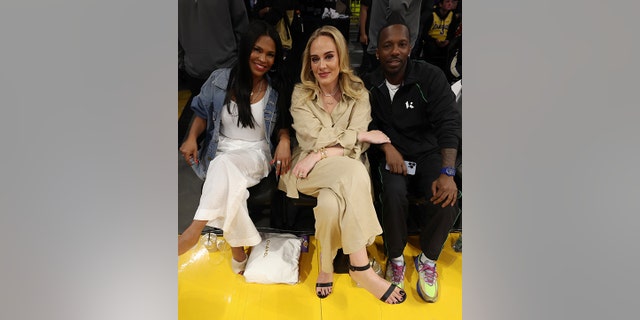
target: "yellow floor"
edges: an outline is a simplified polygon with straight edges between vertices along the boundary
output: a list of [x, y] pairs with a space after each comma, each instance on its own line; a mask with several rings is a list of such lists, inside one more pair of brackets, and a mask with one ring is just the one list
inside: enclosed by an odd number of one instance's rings
[[[201, 243], [178, 258], [178, 320], [203, 319], [231, 319], [235, 320], [250, 319], [303, 319], [308, 320], [365, 319], [369, 320], [384, 319], [434, 319], [451, 320], [462, 319], [462, 254], [454, 251], [451, 246], [461, 234], [451, 232], [438, 261], [437, 268], [440, 289], [438, 302], [434, 303], [426, 303], [419, 297], [415, 287], [417, 276], [412, 258], [419, 253], [417, 236], [411, 236], [404, 253], [407, 264], [407, 271], [405, 281], [407, 300], [399, 305], [388, 305], [376, 299], [364, 289], [357, 287], [347, 274], [336, 274], [334, 278], [334, 291], [330, 296], [322, 300], [316, 297], [314, 288], [318, 272], [318, 254], [316, 239], [311, 236], [309, 252], [300, 254], [300, 282], [296, 285], [274, 284], [269, 285], [246, 283], [241, 275], [233, 275], [230, 265], [231, 254], [229, 249], [210, 253]], [[368, 248], [369, 254], [384, 266], [382, 239], [378, 237], [375, 244]]]
[[188, 100], [191, 96], [191, 92], [188, 90], [179, 90], [178, 93], [178, 119], [179, 119], [186, 104]]

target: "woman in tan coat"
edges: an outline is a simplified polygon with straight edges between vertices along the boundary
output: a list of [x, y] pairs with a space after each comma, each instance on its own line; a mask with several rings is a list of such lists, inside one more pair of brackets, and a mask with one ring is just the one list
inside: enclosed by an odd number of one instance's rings
[[325, 26], [318, 29], [311, 35], [304, 52], [300, 84], [296, 85], [292, 97], [291, 112], [298, 145], [294, 150], [292, 159], [293, 169], [282, 177], [280, 187], [289, 197], [298, 198], [300, 192], [317, 198], [317, 205], [314, 209], [316, 236], [320, 245], [320, 271], [316, 286], [316, 294], [323, 299], [332, 292], [333, 280], [333, 260], [339, 248], [349, 255], [351, 277], [360, 285], [382, 301], [392, 304], [404, 302], [406, 293], [377, 275], [370, 267], [366, 249], [382, 231], [373, 205], [370, 179], [364, 154], [370, 143], [376, 144], [389, 142], [389, 138], [380, 131], [366, 131], [371, 120], [368, 94], [360, 78], [354, 75], [350, 67], [346, 41], [336, 27]]

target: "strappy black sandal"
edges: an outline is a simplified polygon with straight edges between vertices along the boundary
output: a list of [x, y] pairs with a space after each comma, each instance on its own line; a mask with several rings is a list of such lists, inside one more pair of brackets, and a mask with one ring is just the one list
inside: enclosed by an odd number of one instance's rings
[[[386, 292], [379, 298], [381, 301], [386, 303], [386, 301], [388, 298], [396, 288], [399, 288], [395, 285], [391, 283], [390, 285]], [[371, 266], [372, 265], [368, 264], [365, 266], [352, 266], [349, 262], [348, 268], [352, 271], [364, 271], [368, 270]], [[391, 304], [398, 304], [404, 302], [406, 299], [406, 293], [404, 290], [400, 289], [400, 293], [402, 297], [398, 302]]]
[[322, 299], [325, 298], [333, 292], [330, 292], [326, 294], [321, 294], [321, 293], [317, 291], [318, 288], [328, 287], [332, 287], [333, 286], [333, 282], [330, 282], [326, 283], [316, 283], [316, 294], [318, 297]]

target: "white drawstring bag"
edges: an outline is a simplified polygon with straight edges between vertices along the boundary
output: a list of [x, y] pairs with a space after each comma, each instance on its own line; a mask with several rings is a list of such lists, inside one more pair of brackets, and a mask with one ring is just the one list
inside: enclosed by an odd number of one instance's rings
[[243, 274], [247, 282], [254, 283], [271, 284], [275, 283], [294, 284], [298, 283], [299, 279], [299, 259], [301, 251], [302, 238], [289, 234], [263, 233], [261, 242], [257, 245], [253, 247], [249, 256], [246, 268]]

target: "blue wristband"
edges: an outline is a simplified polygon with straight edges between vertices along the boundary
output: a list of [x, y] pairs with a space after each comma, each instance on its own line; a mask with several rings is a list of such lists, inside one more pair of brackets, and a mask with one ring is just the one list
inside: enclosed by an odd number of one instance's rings
[[456, 169], [453, 167], [445, 167], [441, 169], [440, 173], [451, 177], [456, 175]]

